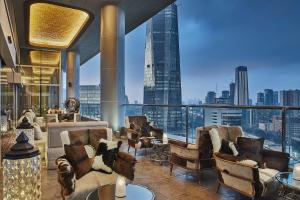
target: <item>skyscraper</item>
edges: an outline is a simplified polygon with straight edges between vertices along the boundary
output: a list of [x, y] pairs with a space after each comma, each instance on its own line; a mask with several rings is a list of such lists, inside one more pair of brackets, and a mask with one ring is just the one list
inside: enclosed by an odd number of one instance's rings
[[235, 95], [234, 104], [237, 105], [249, 105], [249, 99], [248, 82], [248, 78], [247, 67], [245, 66], [240, 66], [235, 69]]
[[278, 91], [274, 91], [273, 94], [273, 105], [279, 105], [279, 92]]
[[208, 92], [205, 99], [205, 103], [210, 104], [215, 104], [216, 102], [216, 93], [213, 91], [208, 91]]
[[274, 105], [274, 91], [271, 89], [265, 89], [264, 92], [264, 98], [265, 96], [264, 101], [264, 105]]
[[[177, 105], [182, 105], [181, 90], [180, 59], [179, 52], [178, 24], [177, 13], [177, 8], [176, 4], [173, 4], [161, 11], [147, 22], [146, 33], [145, 58], [144, 75], [144, 104], [154, 104]], [[167, 107], [146, 107], [144, 110], [146, 114], [157, 126], [165, 129], [164, 131], [168, 132], [181, 131], [182, 119], [182, 115], [181, 108]]]
[[259, 106], [264, 105], [265, 99], [265, 97], [263, 92], [259, 92], [258, 94], [257, 92], [257, 105], [261, 105]]
[[235, 91], [235, 84], [233, 81], [232, 84], [231, 82], [229, 86], [230, 88], [230, 104], [233, 105], [234, 105]]

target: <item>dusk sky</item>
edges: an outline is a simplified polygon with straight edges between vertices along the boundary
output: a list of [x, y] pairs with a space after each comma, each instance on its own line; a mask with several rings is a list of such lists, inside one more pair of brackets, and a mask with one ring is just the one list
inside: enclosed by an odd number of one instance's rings
[[[229, 90], [229, 83], [234, 80], [234, 70], [236, 66], [243, 65], [248, 67], [250, 97], [256, 103], [256, 93], [267, 88], [276, 90], [289, 89], [300, 89], [300, 0], [178, 0], [179, 39], [181, 66], [181, 75], [183, 102], [188, 103], [192, 100], [204, 100], [207, 91], [218, 89], [218, 95], [223, 90]], [[126, 35], [125, 72], [126, 93], [131, 104], [135, 99], [142, 103], [143, 99], [144, 57], [145, 35], [146, 22]], [[81, 66], [80, 85], [100, 84], [100, 56], [98, 55]]]

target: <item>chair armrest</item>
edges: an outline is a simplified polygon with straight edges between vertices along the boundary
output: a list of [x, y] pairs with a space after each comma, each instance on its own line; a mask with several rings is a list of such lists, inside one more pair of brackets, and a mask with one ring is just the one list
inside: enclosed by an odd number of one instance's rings
[[275, 169], [282, 172], [287, 171], [288, 171], [288, 169], [289, 157], [290, 157], [288, 153], [281, 152], [272, 150], [268, 150], [264, 149], [263, 152], [263, 160], [267, 168], [270, 168]]
[[182, 147], [185, 148], [189, 145], [185, 142], [177, 140], [169, 139], [168, 142], [169, 144]]
[[57, 167], [58, 179], [59, 184], [60, 182], [61, 188], [61, 193], [63, 197], [68, 196], [74, 192], [75, 190], [75, 180], [76, 180], [74, 171], [71, 165], [67, 159], [66, 160], [65, 156], [61, 156], [63, 157], [59, 157], [55, 162]]
[[115, 172], [122, 175], [128, 179], [131, 180], [135, 179], [134, 178], [135, 165], [137, 161], [133, 156], [127, 153], [123, 152], [118, 152], [117, 159], [114, 164], [113, 168]]

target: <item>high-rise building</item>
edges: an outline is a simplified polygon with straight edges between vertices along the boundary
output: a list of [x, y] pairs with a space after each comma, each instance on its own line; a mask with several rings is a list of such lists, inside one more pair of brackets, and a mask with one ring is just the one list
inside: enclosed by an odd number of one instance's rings
[[[178, 30], [177, 7], [175, 3], [173, 3], [150, 19], [147, 23], [146, 32], [145, 58], [144, 75], [144, 104], [154, 104], [177, 105], [182, 105], [181, 84], [180, 66], [179, 45]], [[167, 132], [182, 132], [182, 114], [181, 107], [145, 107], [145, 113], [156, 126], [163, 128]]]
[[257, 94], [257, 105], [264, 105], [265, 99], [264, 93], [260, 92], [258, 93]]
[[208, 91], [208, 92], [205, 99], [205, 103], [208, 104], [215, 104], [216, 102], [216, 93], [213, 91]]
[[274, 91], [273, 94], [273, 105], [279, 105], [279, 95], [278, 91]]
[[264, 92], [264, 105], [274, 105], [274, 91], [271, 89], [265, 89]]
[[300, 90], [284, 90], [280, 91], [280, 104], [283, 106], [300, 106]]
[[80, 88], [80, 112], [82, 116], [84, 116], [95, 119], [100, 119], [100, 86], [98, 85], [81, 85]]
[[240, 66], [235, 69], [235, 95], [234, 104], [237, 105], [249, 105], [249, 100], [248, 81], [248, 76], [247, 67], [245, 66]]
[[225, 98], [229, 98], [230, 94], [231, 93], [227, 90], [223, 90], [225, 91], [222, 91], [222, 96], [220, 97]]
[[230, 88], [230, 104], [233, 105], [234, 105], [235, 91], [235, 84], [233, 81], [232, 84], [231, 82], [229, 86]]

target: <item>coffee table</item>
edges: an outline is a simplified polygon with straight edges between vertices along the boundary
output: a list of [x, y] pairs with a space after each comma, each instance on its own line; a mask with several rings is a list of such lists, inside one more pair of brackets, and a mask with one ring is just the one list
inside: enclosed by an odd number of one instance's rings
[[150, 158], [152, 161], [159, 162], [161, 166], [163, 162], [168, 161], [169, 161], [170, 149], [169, 144], [167, 143], [163, 143], [162, 140], [160, 140], [156, 139], [151, 141], [152, 145], [153, 145], [151, 155], [150, 153]]
[[115, 184], [110, 184], [112, 185], [106, 185], [102, 186], [98, 189], [97, 189], [92, 192], [87, 196], [86, 200], [116, 200], [114, 199], [123, 200], [155, 200], [155, 196], [154, 192], [145, 186], [140, 185], [136, 184], [128, 184], [126, 188], [126, 193], [127, 193], [125, 198], [116, 198], [115, 195]]
[[280, 172], [275, 176], [277, 181], [281, 184], [281, 189], [279, 193], [279, 196], [285, 199], [289, 200], [300, 199], [300, 181], [293, 179], [293, 173], [291, 172]]

